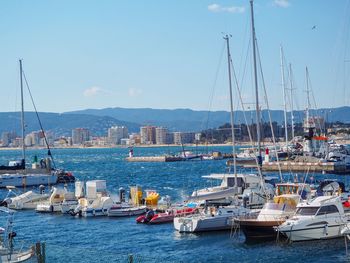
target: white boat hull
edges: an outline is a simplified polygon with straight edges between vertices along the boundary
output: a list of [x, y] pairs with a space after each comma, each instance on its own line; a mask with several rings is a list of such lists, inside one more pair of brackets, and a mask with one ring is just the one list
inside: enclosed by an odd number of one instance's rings
[[35, 210], [37, 211], [35, 212], [46, 213], [56, 213], [61, 212], [61, 205], [59, 204], [54, 204], [44, 203], [40, 203], [42, 204], [38, 204]]
[[78, 205], [78, 201], [73, 201], [69, 202], [63, 202], [61, 205], [61, 212], [64, 214], [70, 213], [70, 211], [74, 211]]
[[328, 239], [340, 237], [342, 236], [341, 232], [342, 228], [342, 225], [327, 225], [327, 227], [324, 223], [323, 225], [313, 227], [308, 229], [305, 228], [297, 229], [298, 228], [285, 230], [286, 229], [280, 229], [279, 232], [285, 235], [289, 240], [294, 241], [306, 241], [311, 240]]
[[28, 187], [29, 186], [48, 185], [52, 185], [57, 183], [58, 176], [53, 174], [1, 174], [0, 177], [0, 188], [4, 188], [8, 186], [22, 187], [24, 186]]
[[84, 209], [81, 211], [81, 215], [84, 217], [90, 217], [103, 216], [107, 216], [108, 214], [108, 209], [106, 208], [98, 208], [96, 209], [90, 208], [86, 209]]
[[141, 206], [143, 207], [139, 207], [121, 208], [113, 209], [113, 207], [109, 209], [108, 214], [108, 216], [112, 217], [116, 217], [133, 216], [140, 215], [146, 213], [146, 206]]
[[32, 209], [32, 210], [36, 209], [37, 205], [44, 202], [49, 198], [49, 194], [38, 194], [32, 191], [28, 191], [28, 192], [22, 194], [8, 199], [9, 200], [6, 200], [8, 208], [16, 210], [28, 209]]
[[213, 217], [175, 217], [174, 220], [174, 227], [177, 231], [182, 232], [192, 233], [193, 232], [202, 232], [207, 231], [224, 230], [231, 229], [230, 220], [231, 216], [217, 216]]
[[234, 187], [230, 187], [230, 188], [220, 190], [212, 191], [211, 191], [209, 187], [208, 191], [203, 190], [195, 191], [190, 198], [190, 200], [213, 200], [220, 199], [228, 197], [233, 196], [237, 193], [237, 191]]
[[23, 262], [28, 260], [29, 259], [34, 256], [34, 250], [32, 249], [26, 250], [28, 251], [18, 252], [14, 251], [10, 256], [8, 251], [9, 250], [0, 248], [0, 262], [7, 263]]

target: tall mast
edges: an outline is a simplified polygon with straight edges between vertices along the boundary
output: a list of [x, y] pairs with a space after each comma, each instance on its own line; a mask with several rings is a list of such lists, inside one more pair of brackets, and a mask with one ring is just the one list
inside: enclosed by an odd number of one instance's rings
[[289, 67], [289, 72], [290, 84], [290, 88], [291, 104], [291, 120], [292, 132], [291, 130], [292, 134], [292, 138], [293, 140], [295, 136], [294, 131], [294, 115], [293, 98], [293, 82], [292, 77], [293, 79], [292, 66], [290, 62]]
[[25, 133], [24, 116], [24, 108], [23, 91], [23, 78], [22, 65], [22, 61], [20, 58], [19, 62], [20, 64], [20, 79], [21, 97], [21, 120], [22, 138], [22, 158], [25, 162], [25, 136], [24, 138]]
[[229, 37], [227, 34], [224, 38], [226, 41], [227, 49], [228, 69], [229, 88], [230, 100], [230, 117], [231, 125], [232, 145], [232, 149], [234, 165], [235, 185], [236, 189], [237, 187], [237, 179], [236, 160], [235, 141], [234, 123], [233, 104], [232, 86], [231, 73], [231, 58], [229, 46]]
[[308, 69], [306, 66], [306, 85], [307, 91], [306, 89], [307, 95], [307, 101], [306, 114], [307, 124], [307, 128], [310, 128], [309, 119], [310, 115], [309, 117], [309, 111], [311, 106], [310, 102], [310, 98], [309, 93], [310, 93], [309, 86], [309, 76]]
[[283, 92], [284, 113], [284, 117], [285, 135], [285, 142], [287, 148], [288, 146], [288, 137], [287, 120], [287, 114], [286, 97], [285, 83], [284, 68], [284, 63], [283, 52], [283, 48], [281, 44], [280, 46], [280, 50], [281, 68], [282, 88]]
[[260, 123], [260, 110], [259, 106], [258, 85], [257, 75], [256, 54], [256, 39], [254, 21], [253, 0], [250, 0], [251, 12], [251, 21], [252, 41], [253, 52], [254, 70], [254, 79], [255, 87], [256, 107], [256, 117], [257, 133], [257, 137], [258, 157], [258, 161], [259, 165], [262, 165], [261, 149], [260, 140], [261, 142]]

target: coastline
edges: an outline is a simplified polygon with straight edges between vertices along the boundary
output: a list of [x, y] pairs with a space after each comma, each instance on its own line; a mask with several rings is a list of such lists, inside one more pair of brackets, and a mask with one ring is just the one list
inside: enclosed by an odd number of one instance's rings
[[[119, 145], [97, 146], [80, 146], [58, 147], [49, 147], [52, 149], [107, 149], [116, 148], [120, 149], [124, 148], [126, 149], [130, 147], [137, 148], [146, 148], [169, 147], [182, 147], [181, 145], [173, 144], [154, 144], [150, 145], [134, 145], [130, 146], [124, 145]], [[182, 146], [187, 147], [215, 147], [232, 146], [230, 142], [225, 144], [185, 144]], [[0, 151], [14, 151], [18, 150], [19, 151], [23, 149], [20, 147], [0, 147]], [[237, 142], [237, 146], [241, 146], [246, 147], [251, 146], [251, 142]], [[349, 145], [350, 145], [350, 140], [336, 140], [336, 143], [340, 144]], [[30, 150], [44, 150], [48, 148], [44, 147], [28, 147], [25, 149]], [[268, 143], [262, 143], [263, 146], [267, 146], [271, 147], [274, 145], [270, 142]], [[284, 142], [281, 142], [276, 145], [279, 146], [284, 145]], [[256, 142], [254, 142], [254, 145], [256, 145]]]

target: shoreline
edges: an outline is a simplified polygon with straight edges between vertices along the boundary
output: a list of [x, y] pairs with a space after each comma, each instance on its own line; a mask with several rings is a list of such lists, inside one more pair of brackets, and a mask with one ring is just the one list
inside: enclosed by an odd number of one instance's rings
[[[109, 149], [116, 148], [121, 149], [125, 148], [126, 149], [131, 147], [136, 148], [155, 148], [160, 147], [158, 148], [165, 147], [182, 147], [181, 145], [173, 144], [153, 144], [151, 145], [134, 145], [130, 146], [124, 145], [100, 146], [80, 146], [58, 147], [50, 147], [50, 149]], [[183, 147], [218, 147], [233, 146], [229, 143], [225, 143], [227, 144], [184, 144]], [[17, 147], [0, 147], [0, 151], [21, 151], [22, 149], [23, 148]], [[235, 145], [239, 147], [242, 146], [244, 147], [251, 146], [251, 142], [239, 142]], [[48, 148], [44, 147], [27, 147], [26, 150], [45, 150]], [[349, 145], [350, 145], [350, 140], [337, 140], [336, 143], [340, 144]], [[268, 143], [262, 143], [262, 146], [267, 146], [271, 147], [274, 145], [270, 142]], [[277, 146], [281, 146], [285, 143], [281, 142], [277, 144]], [[256, 145], [256, 142], [254, 142], [253, 145]]]

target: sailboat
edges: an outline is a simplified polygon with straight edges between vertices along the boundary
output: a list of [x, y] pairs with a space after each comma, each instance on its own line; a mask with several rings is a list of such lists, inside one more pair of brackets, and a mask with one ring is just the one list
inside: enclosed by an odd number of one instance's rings
[[[205, 200], [208, 202], [214, 199], [221, 198], [219, 199], [225, 198], [229, 200], [234, 197], [236, 198], [235, 203], [224, 207], [206, 207], [205, 210], [198, 214], [182, 217], [174, 217], [174, 227], [177, 231], [190, 233], [195, 232], [225, 230], [231, 229], [231, 223], [234, 218], [245, 215], [250, 215], [257, 212], [256, 208], [262, 207], [266, 200], [265, 196], [268, 195], [267, 186], [259, 175], [251, 174], [237, 174], [237, 169], [235, 147], [235, 139], [233, 113], [232, 87], [231, 82], [231, 57], [229, 47], [229, 36], [227, 35], [224, 37], [227, 47], [228, 67], [230, 98], [232, 144], [233, 158], [233, 175], [216, 175], [211, 178], [219, 177], [222, 181], [221, 187], [214, 187], [206, 189], [202, 189], [194, 192], [191, 198], [193, 200]], [[253, 198], [253, 196], [257, 196], [261, 198]]]
[[[34, 161], [31, 168], [26, 167], [25, 135], [24, 112], [23, 87], [23, 77], [22, 60], [19, 60], [20, 70], [20, 77], [21, 99], [21, 126], [22, 136], [21, 140], [22, 148], [22, 159], [19, 161], [9, 161], [8, 165], [4, 165], [0, 166], [0, 188], [4, 188], [9, 186], [20, 187], [33, 186], [46, 185], [50, 185], [55, 184], [62, 181], [67, 182], [71, 182], [75, 180], [71, 174], [59, 169], [53, 169], [54, 164], [52, 161], [52, 157], [50, 149], [47, 142], [46, 144], [48, 148], [48, 154], [51, 158], [46, 158], [38, 162], [37, 157], [34, 157]], [[40, 127], [41, 123], [39, 119]], [[43, 133], [45, 137], [45, 133], [43, 132]], [[43, 130], [41, 126], [42, 132]]]
[[12, 263], [17, 262], [23, 262], [28, 260], [34, 256], [34, 249], [33, 247], [27, 250], [19, 249], [19, 250], [14, 248], [13, 240], [16, 235], [16, 233], [12, 230], [13, 226], [13, 217], [15, 212], [14, 211], [4, 207], [0, 207], [0, 212], [4, 212], [4, 213], [8, 214], [7, 223], [6, 228], [0, 228], [0, 234], [3, 234], [3, 238], [0, 238], [0, 262]]

